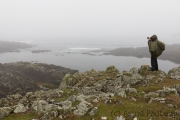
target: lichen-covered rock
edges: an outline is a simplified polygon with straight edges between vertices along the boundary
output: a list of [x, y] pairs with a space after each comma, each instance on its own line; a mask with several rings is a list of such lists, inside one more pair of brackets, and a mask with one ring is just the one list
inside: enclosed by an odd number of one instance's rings
[[39, 114], [44, 112], [44, 110], [45, 112], [48, 105], [48, 102], [47, 102], [43, 100], [37, 100], [39, 101], [34, 101], [32, 105], [32, 107], [35, 111], [36, 110], [37, 113]]
[[170, 78], [180, 80], [180, 68], [178, 67], [176, 67], [172, 69], [168, 72], [168, 75]]
[[91, 103], [85, 102], [87, 101], [81, 101], [83, 102], [79, 102], [81, 103], [76, 106], [77, 108], [77, 109], [73, 111], [74, 115], [80, 115], [81, 116], [86, 114], [92, 107]]
[[114, 91], [114, 93], [118, 96], [123, 97], [121, 98], [126, 98], [126, 96], [127, 96], [124, 88], [116, 88]]
[[180, 85], [178, 84], [177, 84], [173, 86], [174, 90], [175, 88], [177, 92], [180, 96]]
[[136, 84], [144, 79], [140, 74], [134, 74], [130, 72], [125, 72], [124, 70], [122, 77], [122, 79], [123, 83], [132, 85], [136, 85]]
[[143, 65], [138, 69], [139, 73], [139, 74], [143, 74], [147, 73], [147, 72], [150, 68], [150, 66], [148, 65]]
[[18, 104], [14, 111], [14, 113], [22, 113], [27, 111], [26, 107], [22, 104]]
[[70, 108], [71, 106], [72, 108], [72, 102], [68, 100], [64, 101], [63, 101], [59, 103], [61, 105], [62, 109], [66, 110]]
[[103, 116], [102, 115], [101, 120], [108, 120], [107, 117]]
[[93, 116], [94, 115], [97, 113], [98, 107], [95, 107], [91, 109], [89, 113], [89, 115]]
[[150, 92], [146, 94], [145, 93], [144, 98], [148, 98], [155, 97], [159, 96], [159, 93], [155, 92]]
[[14, 108], [12, 107], [0, 107], [0, 118], [3, 118], [7, 116], [12, 112], [13, 112]]
[[162, 90], [158, 90], [157, 93], [159, 93], [159, 96], [162, 97], [166, 96], [170, 94], [174, 94], [178, 95], [177, 90], [175, 88], [163, 87], [163, 89]]
[[61, 89], [65, 89], [69, 86], [73, 86], [78, 82], [76, 77], [75, 76], [70, 74], [66, 74], [63, 79], [59, 87]]
[[122, 116], [118, 116], [113, 120], [124, 120], [126, 119]]
[[114, 66], [109, 66], [108, 68], [107, 66], [106, 72], [113, 73], [119, 73], [119, 70]]

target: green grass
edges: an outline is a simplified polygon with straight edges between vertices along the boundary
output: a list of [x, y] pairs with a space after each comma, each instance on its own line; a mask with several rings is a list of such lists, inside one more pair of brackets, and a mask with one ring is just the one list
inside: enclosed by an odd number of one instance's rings
[[[168, 94], [164, 97], [167, 99], [166, 103], [162, 103], [155, 101], [151, 103], [147, 103], [148, 99], [149, 98], [144, 98], [144, 94], [141, 92], [145, 92], [146, 95], [149, 92], [155, 92], [158, 90], [162, 90], [164, 86], [165, 87], [169, 87], [171, 88], [176, 84], [180, 84], [180, 81], [178, 80], [171, 79], [167, 77], [164, 78], [162, 82], [156, 83], [152, 81], [155, 81], [158, 77], [157, 78], [156, 74], [158, 75], [158, 72], [154, 74], [156, 76], [151, 82], [151, 83], [145, 86], [141, 85], [142, 86], [135, 86], [138, 92], [138, 94], [130, 93], [132, 94], [127, 94], [127, 98], [122, 98], [118, 96], [116, 96], [112, 97], [112, 99], [121, 101], [120, 104], [116, 104], [112, 103], [110, 104], [106, 104], [103, 102], [105, 101], [100, 99], [98, 103], [92, 103], [94, 107], [98, 105], [98, 110], [96, 114], [94, 116], [90, 116], [88, 111], [84, 116], [74, 116], [72, 112], [68, 113], [67, 113], [69, 117], [65, 120], [90, 120], [93, 118], [96, 120], [100, 120], [101, 115], [102, 116], [106, 116], [109, 120], [114, 120], [115, 117], [120, 115], [124, 116], [127, 120], [131, 120], [133, 119], [129, 117], [129, 114], [133, 114], [140, 120], [147, 120], [151, 118], [157, 120], [172, 120], [166, 116], [168, 112], [169, 114], [175, 111], [175, 110], [179, 110], [180, 112], [180, 97], [174, 94]], [[31, 111], [27, 113], [13, 114], [11, 114], [7, 117], [2, 120], [31, 120], [34, 118], [40, 118], [40, 114], [38, 117], [34, 112]], [[64, 101], [65, 100], [71, 95], [76, 95], [79, 93], [78, 92], [71, 89], [65, 89], [63, 95], [59, 98], [54, 98], [56, 102]], [[97, 77], [94, 79], [101, 80], [106, 79], [106, 77], [116, 78], [115, 77], [115, 76], [109, 73], [101, 72], [101, 74]], [[72, 103], [73, 107], [79, 104], [81, 102], [77, 101], [76, 101]], [[171, 108], [166, 105], [168, 104], [172, 104], [178, 107]], [[151, 72], [147, 71], [148, 72], [144, 73], [145, 75], [152, 74]], [[133, 97], [137, 100], [136, 102], [131, 100], [132, 96]], [[91, 102], [95, 97], [88, 100], [86, 101]], [[60, 120], [59, 118], [55, 118], [52, 120]], [[180, 117], [180, 116], [176, 115], [175, 118]]]
[[38, 117], [36, 116], [35, 111], [30, 111], [32, 112], [25, 113], [11, 114], [3, 119], [1, 120], [31, 120]]

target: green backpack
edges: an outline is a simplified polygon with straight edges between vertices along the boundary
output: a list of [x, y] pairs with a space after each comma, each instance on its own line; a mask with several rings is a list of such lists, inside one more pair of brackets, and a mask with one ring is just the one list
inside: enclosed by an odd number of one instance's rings
[[158, 40], [157, 43], [159, 48], [163, 51], [165, 50], [165, 44], [162, 42]]
[[158, 46], [157, 50], [158, 48], [157, 52], [157, 56], [160, 56], [165, 49], [165, 43], [161, 42], [162, 41], [157, 40], [157, 46]]

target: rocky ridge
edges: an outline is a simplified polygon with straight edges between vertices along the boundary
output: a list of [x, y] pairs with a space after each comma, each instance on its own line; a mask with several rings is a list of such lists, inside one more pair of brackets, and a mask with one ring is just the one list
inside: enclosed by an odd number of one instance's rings
[[23, 115], [32, 114], [28, 119], [37, 120], [136, 120], [140, 119], [153, 120], [159, 119], [168, 120], [172, 120], [176, 119], [180, 117], [180, 106], [179, 97], [180, 91], [179, 78], [180, 68], [174, 68], [168, 72], [168, 74], [162, 71], [156, 71], [152, 72], [148, 71], [149, 67], [148, 65], [143, 65], [139, 68], [133, 68], [128, 71], [123, 71], [121, 72], [113, 66], [108, 67], [105, 71], [100, 71], [92, 70], [82, 73], [66, 74], [63, 79], [58, 89], [43, 91], [29, 92], [24, 95], [18, 94], [10, 95], [5, 98], [0, 98], [0, 118], [6, 119], [14, 118], [15, 116], [23, 113]]
[[73, 70], [59, 66], [44, 64], [40, 63], [20, 62], [17, 62], [13, 63], [9, 63], [1, 64], [0, 62], [0, 98], [5, 97], [8, 95], [14, 94], [17, 93], [24, 95], [28, 92], [34, 92], [41, 89], [54, 88], [58, 88], [59, 85], [61, 81], [65, 74], [70, 73], [74, 74], [73, 73], [77, 72], [77, 70]]

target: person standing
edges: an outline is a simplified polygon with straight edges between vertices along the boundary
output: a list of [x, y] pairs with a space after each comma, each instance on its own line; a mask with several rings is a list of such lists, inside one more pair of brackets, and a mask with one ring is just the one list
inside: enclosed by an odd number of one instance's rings
[[149, 38], [148, 36], [148, 41], [149, 51], [151, 55], [151, 67], [150, 71], [156, 71], [154, 70], [158, 71], [158, 63], [157, 59], [158, 55], [158, 42], [157, 44], [158, 40], [158, 39], [156, 35], [153, 35], [153, 36]]

